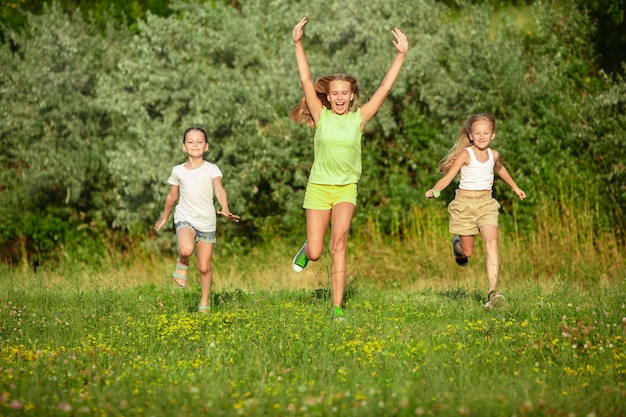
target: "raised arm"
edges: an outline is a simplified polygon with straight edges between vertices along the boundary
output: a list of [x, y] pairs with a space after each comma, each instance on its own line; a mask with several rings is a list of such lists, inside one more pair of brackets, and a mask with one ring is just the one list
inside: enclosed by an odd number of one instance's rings
[[363, 104], [361, 108], [361, 113], [362, 121], [361, 130], [363, 130], [368, 121], [376, 114], [391, 90], [398, 76], [408, 50], [408, 42], [404, 33], [395, 27], [392, 33], [396, 39], [392, 42], [397, 50], [397, 54], [377, 90], [367, 103]]
[[319, 120], [323, 104], [318, 97], [314, 85], [308, 62], [304, 50], [301, 40], [304, 34], [303, 29], [304, 26], [307, 22], [307, 18], [303, 17], [296, 25], [292, 32], [292, 38], [295, 48], [296, 61], [305, 100], [307, 106], [315, 123]]

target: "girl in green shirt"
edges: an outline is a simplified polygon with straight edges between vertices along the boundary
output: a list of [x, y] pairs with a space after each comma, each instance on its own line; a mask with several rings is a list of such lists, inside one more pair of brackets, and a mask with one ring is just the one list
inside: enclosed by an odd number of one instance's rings
[[331, 224], [330, 249], [331, 258], [333, 318], [340, 321], [343, 317], [343, 302], [347, 273], [346, 251], [347, 239], [356, 204], [357, 185], [361, 172], [361, 136], [366, 125], [377, 112], [389, 93], [402, 67], [408, 48], [408, 42], [403, 32], [396, 28], [392, 32], [397, 53], [380, 85], [369, 101], [359, 107], [359, 90], [357, 80], [348, 74], [332, 74], [313, 81], [302, 43], [303, 30], [308, 18], [304, 17], [295, 25], [292, 33], [298, 70], [304, 96], [300, 103], [290, 112], [294, 121], [305, 124], [316, 130], [314, 141], [314, 159], [305, 194], [304, 207], [306, 211], [307, 239], [292, 261], [293, 270], [300, 273], [310, 261], [317, 261], [322, 255], [326, 231]]

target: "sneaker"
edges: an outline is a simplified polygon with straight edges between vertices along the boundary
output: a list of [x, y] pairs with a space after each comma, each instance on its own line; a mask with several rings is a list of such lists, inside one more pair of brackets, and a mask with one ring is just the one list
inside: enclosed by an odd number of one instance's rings
[[458, 251], [457, 248], [457, 243], [460, 247], [460, 237], [456, 234], [452, 239], [453, 251], [456, 263], [460, 266], [465, 268], [468, 264], [468, 257], [463, 254], [463, 253]]
[[309, 261], [308, 257], [307, 257], [305, 252], [306, 252], [307, 243], [306, 240], [300, 250], [293, 259], [292, 264], [292, 269], [296, 272], [301, 272], [307, 265]]
[[342, 308], [338, 306], [335, 306], [333, 312], [333, 321], [335, 321], [340, 322], [344, 320], [344, 313]]
[[484, 308], [488, 310], [494, 309], [498, 309], [504, 307], [505, 303], [505, 299], [503, 295], [494, 290], [488, 293], [488, 301], [485, 303]]

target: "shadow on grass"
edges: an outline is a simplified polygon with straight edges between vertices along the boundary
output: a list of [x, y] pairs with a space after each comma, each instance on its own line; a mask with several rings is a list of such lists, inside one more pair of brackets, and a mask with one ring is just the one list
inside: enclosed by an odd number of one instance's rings
[[456, 288], [438, 292], [438, 295], [442, 297], [447, 298], [454, 300], [466, 299], [466, 298], [470, 297], [470, 295], [466, 289], [461, 287]]
[[458, 287], [456, 288], [438, 292], [439, 296], [453, 300], [460, 300], [469, 298], [483, 305], [487, 300], [487, 295], [478, 290], [475, 290], [470, 293], [468, 290], [462, 287]]

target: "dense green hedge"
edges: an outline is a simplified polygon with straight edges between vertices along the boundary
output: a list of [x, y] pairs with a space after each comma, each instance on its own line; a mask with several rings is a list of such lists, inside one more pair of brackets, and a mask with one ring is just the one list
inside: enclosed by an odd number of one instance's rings
[[[365, 98], [375, 90], [394, 54], [390, 29], [397, 25], [406, 32], [412, 46], [399, 79], [386, 103], [369, 127], [364, 139], [364, 173], [360, 184], [357, 220], [376, 214], [385, 228], [415, 205], [427, 204], [422, 193], [437, 180], [436, 165], [453, 141], [461, 122], [473, 112], [494, 112], [500, 121], [494, 148], [499, 149], [510, 172], [531, 197], [521, 205], [502, 182], [495, 183], [505, 214], [514, 210], [518, 220], [531, 229], [534, 220], [533, 208], [544, 194], [559, 204], [564, 193], [574, 193], [600, 213], [597, 227], [623, 231], [626, 204], [625, 145], [625, 84], [622, 75], [606, 75], [596, 67], [588, 17], [571, 3], [536, 2], [531, 6], [504, 10], [458, 1], [454, 10], [435, 0], [372, 0], [367, 2], [283, 1], [238, 2], [238, 8], [218, 2], [197, 3], [171, 2], [172, 14], [165, 18], [148, 12], [133, 29], [113, 18], [107, 27], [54, 7], [29, 17], [24, 30], [3, 29], [5, 41], [0, 47], [0, 108], [4, 119], [0, 127], [0, 197], [2, 259], [18, 262], [76, 251], [75, 247], [119, 247], [121, 235], [143, 241], [162, 210], [171, 166], [185, 159], [180, 147], [182, 129], [191, 124], [203, 124], [210, 136], [208, 159], [217, 163], [223, 171], [232, 211], [242, 215], [242, 224], [228, 229], [232, 237], [256, 239], [303, 230], [302, 197], [312, 157], [312, 131], [291, 122], [287, 113], [301, 96], [290, 36], [292, 27], [303, 14], [309, 17], [304, 41], [314, 76], [342, 70], [358, 77]], [[160, 248], [170, 248], [171, 236], [149, 240]], [[451, 198], [452, 186], [443, 196]]]

